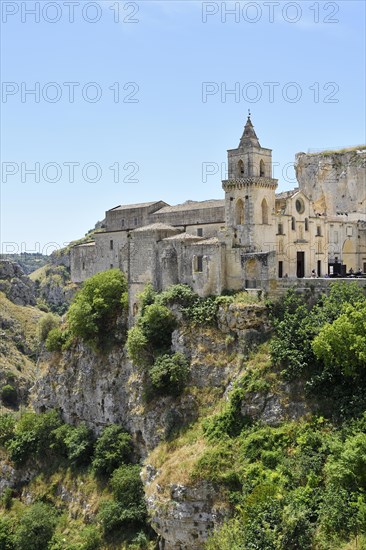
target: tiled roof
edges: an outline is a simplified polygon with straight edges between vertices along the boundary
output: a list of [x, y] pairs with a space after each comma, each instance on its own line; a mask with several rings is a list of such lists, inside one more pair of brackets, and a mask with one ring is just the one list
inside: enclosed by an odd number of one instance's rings
[[216, 237], [211, 237], [213, 238], [206, 239], [202, 241], [194, 243], [192, 244], [197, 245], [219, 245], [220, 243], [219, 239]]
[[162, 230], [166, 231], [168, 230], [176, 232], [178, 228], [173, 227], [172, 225], [161, 223], [156, 223], [145, 226], [143, 226], [134, 230], [133, 233], [139, 232], [143, 232], [153, 230]]
[[91, 241], [93, 242], [84, 243], [78, 244], [80, 245], [75, 245], [75, 249], [77, 247], [95, 246], [95, 241]]
[[295, 189], [288, 191], [283, 192], [275, 194], [275, 198], [276, 200], [285, 199], [289, 198], [299, 191], [299, 188], [295, 188]]
[[120, 205], [111, 209], [110, 208], [110, 212], [112, 209], [113, 211], [118, 210], [125, 210], [134, 209], [145, 208], [156, 204], [160, 202], [165, 202], [163, 201], [152, 201], [154, 202], [149, 202], [133, 204], [125, 205]]
[[202, 241], [202, 237], [195, 235], [187, 233], [181, 233], [176, 235], [175, 235], [165, 238], [164, 241], [174, 241], [172, 240], [179, 241]]
[[160, 209], [153, 214], [158, 215], [162, 213], [176, 212], [196, 210], [199, 209], [212, 208], [216, 207], [217, 208], [224, 207], [226, 201], [222, 200], [214, 200], [199, 201], [187, 201], [181, 204], [176, 205], [172, 206], [167, 206]]

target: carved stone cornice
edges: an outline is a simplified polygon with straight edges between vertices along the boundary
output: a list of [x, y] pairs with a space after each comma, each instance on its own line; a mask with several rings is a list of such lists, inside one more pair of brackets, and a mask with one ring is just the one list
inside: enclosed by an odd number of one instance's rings
[[278, 184], [278, 180], [276, 179], [266, 177], [254, 176], [248, 176], [250, 177], [239, 178], [235, 178], [227, 180], [222, 180], [222, 187], [225, 191], [229, 191], [235, 189], [242, 189], [251, 186], [268, 188], [272, 189], [276, 189]]

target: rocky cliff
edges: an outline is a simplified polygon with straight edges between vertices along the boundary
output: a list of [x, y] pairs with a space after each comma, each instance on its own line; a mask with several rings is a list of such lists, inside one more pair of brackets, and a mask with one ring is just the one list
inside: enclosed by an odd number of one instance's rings
[[147, 501], [152, 523], [161, 540], [161, 549], [201, 549], [209, 533], [227, 516], [227, 507], [216, 484], [186, 479], [176, 472], [162, 480], [161, 476], [162, 470], [150, 463], [150, 454], [168, 441], [194, 423], [204, 412], [215, 407], [226, 394], [245, 367], [245, 359], [257, 345], [267, 339], [270, 332], [265, 305], [260, 304], [242, 305], [233, 304], [219, 309], [219, 328], [209, 327], [193, 327], [183, 323], [172, 335], [172, 352], [180, 351], [190, 359], [190, 376], [188, 386], [179, 398], [167, 396], [148, 400], [144, 394], [144, 374], [128, 360], [125, 349], [117, 346], [106, 354], [101, 354], [80, 343], [69, 351], [44, 355], [40, 364], [40, 374], [32, 390], [33, 407], [39, 412], [51, 409], [59, 409], [65, 421], [74, 425], [84, 421], [97, 433], [107, 424], [114, 423], [123, 425], [132, 435], [136, 450], [146, 463], [145, 477]]
[[366, 147], [361, 147], [347, 150], [323, 152], [316, 154], [297, 153], [295, 162], [296, 176], [301, 190], [314, 202], [314, 206], [317, 213], [325, 213], [329, 216], [341, 212], [361, 212], [366, 213]]
[[24, 273], [20, 266], [16, 263], [9, 260], [0, 260], [0, 291], [4, 293], [9, 300], [18, 305], [35, 305], [36, 301], [34, 284]]

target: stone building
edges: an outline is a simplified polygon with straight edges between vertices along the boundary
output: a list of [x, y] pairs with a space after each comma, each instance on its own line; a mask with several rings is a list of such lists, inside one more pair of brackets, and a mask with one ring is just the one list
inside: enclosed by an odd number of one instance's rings
[[365, 147], [313, 155], [297, 154], [296, 167], [299, 188], [276, 194], [277, 180], [272, 178], [272, 150], [261, 147], [249, 116], [239, 146], [228, 151], [228, 179], [221, 182], [225, 195], [224, 200], [190, 201], [172, 207], [163, 201], [118, 206], [107, 211], [104, 230], [94, 235], [94, 242], [75, 246], [71, 252], [71, 274], [73, 282], [80, 282], [98, 272], [117, 267], [125, 272], [129, 282], [131, 311], [135, 310], [136, 296], [149, 281], [159, 290], [176, 283], [186, 283], [200, 295], [219, 294], [225, 289], [257, 288], [269, 291], [275, 290], [281, 279], [291, 280], [311, 276], [345, 275], [349, 270], [366, 272], [366, 214]]

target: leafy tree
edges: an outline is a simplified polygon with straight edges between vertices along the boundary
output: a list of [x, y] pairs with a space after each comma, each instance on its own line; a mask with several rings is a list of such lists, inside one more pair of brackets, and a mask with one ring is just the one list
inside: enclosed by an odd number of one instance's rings
[[66, 335], [65, 331], [62, 331], [59, 327], [55, 327], [50, 330], [45, 341], [45, 346], [48, 352], [57, 352], [62, 350], [66, 342]]
[[118, 467], [122, 464], [130, 462], [132, 451], [131, 436], [119, 426], [115, 425], [110, 425], [105, 428], [97, 441], [95, 446], [94, 457], [92, 464], [94, 471], [99, 475], [104, 476], [108, 476]]
[[166, 394], [176, 396], [181, 393], [188, 379], [189, 373], [188, 362], [185, 356], [180, 353], [176, 353], [173, 355], [166, 354], [157, 358], [153, 366], [149, 372], [153, 388], [154, 388], [156, 392], [164, 395]]
[[318, 359], [323, 361], [327, 368], [337, 367], [344, 375], [353, 377], [357, 375], [361, 370], [365, 370], [366, 362], [366, 299], [365, 301], [354, 306], [350, 305], [346, 307], [343, 314], [338, 317], [332, 324], [326, 323], [315, 338], [312, 344], [313, 349]]
[[86, 464], [90, 461], [93, 450], [93, 439], [91, 430], [83, 423], [76, 427], [66, 424], [64, 424], [55, 430], [54, 433], [55, 442], [53, 448], [57, 449], [61, 452], [63, 452], [72, 465], [78, 466]]
[[17, 550], [45, 550], [53, 535], [57, 523], [56, 516], [54, 509], [50, 506], [44, 503], [38, 502], [29, 507], [21, 518], [15, 534], [15, 545]]
[[30, 457], [43, 461], [52, 454], [52, 450], [55, 440], [55, 430], [60, 427], [62, 423], [57, 411], [51, 411], [46, 413], [40, 414], [29, 412], [25, 413], [20, 419], [16, 425], [14, 435], [12, 439], [8, 441], [6, 445], [11, 458], [16, 464], [20, 465], [26, 462]]
[[14, 537], [13, 526], [14, 528], [13, 522], [10, 517], [4, 516], [0, 516], [0, 550], [14, 550]]
[[156, 296], [155, 302], [161, 305], [170, 305], [177, 304], [184, 307], [188, 307], [196, 301], [198, 297], [188, 285], [182, 284], [177, 284], [169, 287], [164, 291]]
[[149, 349], [148, 340], [139, 326], [136, 325], [130, 329], [128, 333], [127, 348], [128, 354], [133, 363], [140, 366], [146, 366], [150, 364], [151, 358], [149, 353]]
[[175, 318], [173, 314], [167, 307], [156, 304], [153, 304], [146, 307], [144, 314], [138, 321], [138, 325], [151, 347], [158, 350], [162, 350], [169, 349], [171, 342], [171, 335], [176, 325]]
[[14, 416], [11, 414], [8, 413], [0, 415], [0, 445], [3, 446], [14, 436], [15, 424], [16, 424]]
[[99, 273], [86, 280], [82, 288], [76, 295], [67, 315], [68, 324], [73, 335], [79, 337], [89, 343], [96, 345], [103, 345], [115, 325], [116, 320], [126, 308], [127, 300], [127, 283], [125, 275], [118, 269], [112, 269], [105, 272]]
[[140, 475], [140, 465], [122, 465], [113, 472], [110, 482], [113, 494], [116, 500], [123, 503], [125, 507], [140, 506], [143, 501], [144, 494], [144, 490]]
[[155, 357], [162, 353], [167, 352], [171, 345], [171, 335], [176, 326], [176, 321], [172, 312], [165, 306], [154, 303], [145, 307], [143, 313], [138, 320], [137, 325], [128, 331], [127, 348], [130, 357], [135, 364], [145, 367], [152, 364]]
[[38, 336], [41, 343], [45, 342], [51, 330], [59, 326], [60, 322], [59, 318], [51, 313], [46, 313], [48, 314], [40, 319], [38, 326]]

